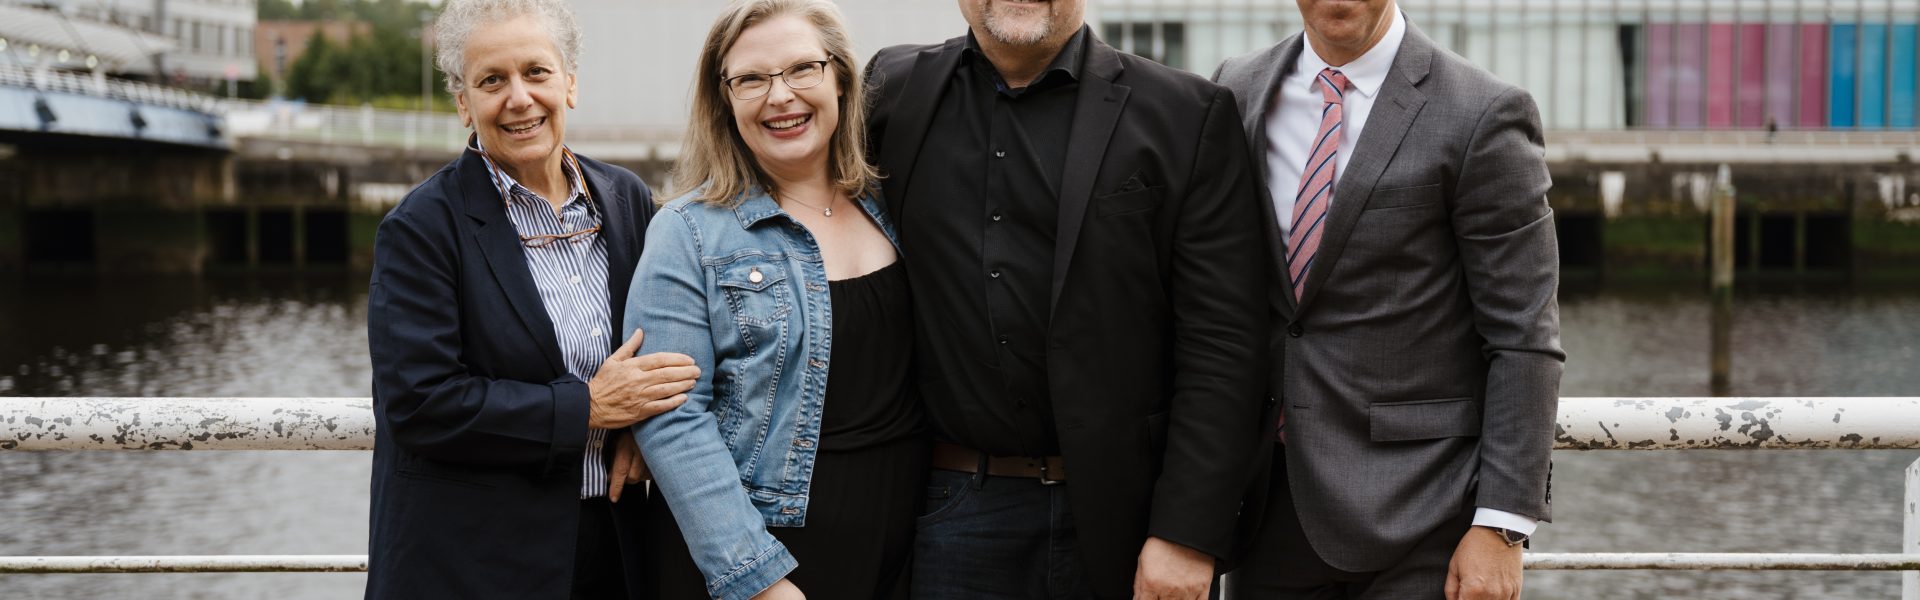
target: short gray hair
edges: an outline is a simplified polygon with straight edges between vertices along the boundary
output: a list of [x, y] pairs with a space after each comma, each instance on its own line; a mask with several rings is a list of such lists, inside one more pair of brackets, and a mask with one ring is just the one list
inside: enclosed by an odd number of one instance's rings
[[436, 40], [436, 66], [445, 75], [447, 91], [457, 96], [465, 87], [463, 76], [466, 42], [469, 35], [482, 24], [529, 15], [537, 17], [544, 22], [568, 73], [577, 73], [582, 35], [568, 0], [448, 0], [435, 24]]

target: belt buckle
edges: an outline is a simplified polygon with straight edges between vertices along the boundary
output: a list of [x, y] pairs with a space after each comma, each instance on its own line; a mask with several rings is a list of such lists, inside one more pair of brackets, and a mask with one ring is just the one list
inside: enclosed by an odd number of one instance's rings
[[1065, 483], [1065, 479], [1051, 479], [1049, 476], [1049, 471], [1047, 459], [1043, 457], [1039, 459], [1039, 474], [1037, 478], [1042, 486], [1053, 486]]

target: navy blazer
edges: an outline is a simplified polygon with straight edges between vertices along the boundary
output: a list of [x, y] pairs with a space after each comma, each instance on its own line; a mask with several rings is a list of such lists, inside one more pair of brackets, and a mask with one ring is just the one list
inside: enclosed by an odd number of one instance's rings
[[[588, 432], [588, 385], [566, 371], [556, 337], [503, 200], [481, 157], [470, 150], [416, 187], [378, 227], [368, 303], [368, 329], [377, 430], [372, 473], [368, 598], [563, 598], [569, 595], [577, 534], [582, 455]], [[603, 217], [601, 234], [607, 245], [610, 315], [621, 315], [644, 232], [654, 209], [649, 188], [630, 171], [578, 156], [589, 191]], [[637, 573], [640, 553], [634, 527], [621, 526], [626, 573]], [[637, 523], [639, 501], [616, 504], [622, 523]], [[607, 336], [609, 355], [624, 338]]]

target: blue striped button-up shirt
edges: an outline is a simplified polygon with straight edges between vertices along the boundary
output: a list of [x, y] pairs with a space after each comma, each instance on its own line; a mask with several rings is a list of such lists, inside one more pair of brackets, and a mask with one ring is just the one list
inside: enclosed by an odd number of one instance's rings
[[[522, 247], [551, 323], [568, 371], [583, 381], [590, 381], [608, 354], [608, 336], [616, 334], [610, 323], [607, 247], [598, 231], [565, 238], [537, 247]], [[563, 148], [562, 169], [570, 184], [569, 200], [556, 212], [550, 203], [512, 178], [481, 151], [477, 139], [469, 151], [482, 152], [493, 182], [507, 201], [507, 216], [524, 241], [540, 235], [562, 235], [600, 226], [602, 220], [587, 191], [581, 171], [571, 152]], [[590, 428], [582, 466], [583, 477], [580, 498], [605, 496], [609, 483], [602, 452], [608, 430]]]

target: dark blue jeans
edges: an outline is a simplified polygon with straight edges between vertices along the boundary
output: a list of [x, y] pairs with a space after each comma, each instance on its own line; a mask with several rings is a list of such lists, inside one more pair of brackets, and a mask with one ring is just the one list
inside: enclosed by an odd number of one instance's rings
[[917, 600], [944, 600], [1041, 599], [1078, 600], [1091, 598], [1077, 552], [1075, 526], [1067, 501], [1067, 485], [1042, 485], [1036, 478], [998, 477], [935, 469], [929, 478], [925, 511], [917, 522], [911, 597]]

